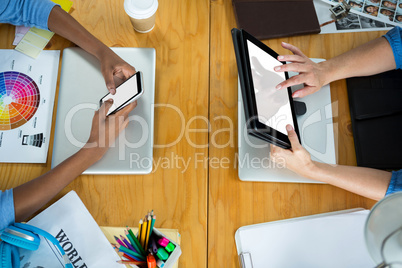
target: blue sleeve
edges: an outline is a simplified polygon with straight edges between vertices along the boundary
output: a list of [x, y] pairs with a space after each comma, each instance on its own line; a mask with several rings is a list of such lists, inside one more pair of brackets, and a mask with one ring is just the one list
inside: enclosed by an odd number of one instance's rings
[[10, 190], [6, 190], [5, 192], [0, 191], [0, 230], [2, 230], [11, 224], [14, 223], [15, 219], [14, 203], [13, 198], [13, 191], [11, 188]]
[[30, 27], [36, 27], [42, 29], [48, 30], [48, 20], [50, 13], [52, 9], [56, 4], [49, 0], [0, 0], [0, 23], [7, 23], [15, 25], [22, 25]]
[[391, 180], [387, 191], [386, 194], [387, 195], [388, 195], [392, 193], [402, 191], [402, 170], [398, 170], [400, 171], [393, 171], [392, 174]]
[[402, 67], [402, 28], [398, 26], [396, 26], [391, 30], [383, 36], [387, 39], [391, 46], [393, 52], [396, 65], [396, 69], [401, 69]]

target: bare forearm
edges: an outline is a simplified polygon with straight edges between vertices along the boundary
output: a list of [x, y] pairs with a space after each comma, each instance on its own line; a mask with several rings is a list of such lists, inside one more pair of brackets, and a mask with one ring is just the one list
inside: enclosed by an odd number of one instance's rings
[[81, 150], [69, 158], [53, 169], [41, 176], [35, 179], [13, 189], [15, 212], [15, 217], [16, 221], [21, 221], [25, 220], [52, 199], [57, 194], [97, 160], [93, 158], [94, 154], [88, 149], [81, 149]]
[[55, 6], [52, 10], [49, 17], [48, 24], [49, 30], [71, 41], [99, 59], [100, 60], [105, 54], [113, 52], [110, 49], [94, 36], [90, 33], [79, 23], [70, 15], [63, 10], [59, 7]]
[[136, 72], [135, 68], [123, 60], [108, 47], [90, 33], [79, 23], [71, 16], [59, 7], [55, 6], [51, 12], [48, 21], [48, 26], [50, 30], [71, 41], [97, 58], [101, 65], [101, 72], [104, 77], [107, 89], [113, 94], [115, 94], [116, 85], [114, 79], [117, 78], [125, 80], [132, 76]]
[[322, 181], [357, 194], [376, 200], [383, 198], [388, 188], [391, 177], [391, 173], [385, 171], [361, 167], [337, 165], [330, 165], [322, 163], [314, 162], [314, 166], [306, 175], [306, 177], [316, 180]]
[[325, 62], [320, 63], [326, 71], [324, 80], [326, 84], [341, 79], [358, 76], [367, 76], [395, 69], [396, 67], [395, 61], [391, 46], [384, 37], [380, 37], [338, 56], [331, 59]]

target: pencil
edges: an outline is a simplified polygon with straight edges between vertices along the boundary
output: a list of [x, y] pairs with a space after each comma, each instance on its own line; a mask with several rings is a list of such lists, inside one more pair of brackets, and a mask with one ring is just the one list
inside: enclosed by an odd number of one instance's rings
[[148, 244], [150, 232], [151, 226], [151, 218], [152, 220], [151, 216], [148, 216], [147, 225], [147, 231], [145, 239], [145, 250], [149, 249], [148, 248]]
[[117, 263], [125, 265], [123, 266], [126, 267], [135, 268], [146, 267], [144, 266], [137, 266], [137, 265], [133, 263], [134, 264], [124, 263], [125, 262], [121, 263], [121, 260], [115, 262], [117, 262]]
[[115, 251], [119, 256], [120, 257], [124, 256], [124, 252], [119, 252], [119, 251], [114, 245], [113, 247]]
[[117, 243], [125, 247], [124, 243], [117, 237], [115, 235], [114, 237]]
[[141, 237], [140, 242], [144, 249], [145, 250], [146, 250], [145, 246], [146, 234], [147, 228], [147, 224], [148, 222], [147, 221], [143, 223], [141, 233]]
[[135, 261], [141, 261], [143, 260], [138, 257], [136, 257], [128, 253], [124, 253], [123, 257], [124, 256], [126, 256]]
[[142, 237], [141, 236], [143, 224], [143, 220], [141, 219], [140, 218], [139, 224], [138, 235], [138, 239], [140, 242], [140, 244], [142, 240], [141, 239]]
[[132, 246], [135, 250], [137, 252], [142, 254], [143, 256], [142, 252], [139, 247], [139, 244], [137, 244], [129, 232], [130, 231], [124, 230], [125, 235], [126, 235], [130, 242]]
[[134, 261], [138, 261], [138, 260], [132, 257], [121, 251], [119, 251], [119, 249], [114, 245], [113, 244], [114, 249], [119, 256], [120, 258], [124, 257], [130, 260]]
[[156, 215], [154, 215], [152, 220], [151, 225], [150, 233], [149, 237], [151, 237], [153, 230], [154, 224], [156, 220]]
[[138, 253], [140, 252], [136, 250], [130, 243], [131, 242], [126, 241], [128, 240], [126, 239], [121, 235], [120, 236], [121, 241], [123, 241], [123, 242], [126, 246], [128, 248]]
[[120, 257], [122, 257], [122, 256], [128, 259], [129, 260], [134, 261], [138, 261], [135, 259], [123, 252], [119, 252], [124, 254]]
[[145, 257], [131, 250], [120, 245], [116, 245], [116, 249], [117, 248], [121, 251], [122, 251], [128, 255], [133, 257], [138, 258], [145, 261]]
[[147, 256], [146, 255], [145, 251], [140, 244], [139, 240], [137, 238], [134, 234], [131, 229], [128, 229], [128, 232], [130, 236], [133, 240], [135, 243], [135, 244], [140, 251], [143, 256]]
[[130, 261], [121, 260], [117, 261], [118, 263], [123, 264], [133, 264], [137, 265], [138, 263], [138, 265], [145, 264], [145, 262], [143, 261]]

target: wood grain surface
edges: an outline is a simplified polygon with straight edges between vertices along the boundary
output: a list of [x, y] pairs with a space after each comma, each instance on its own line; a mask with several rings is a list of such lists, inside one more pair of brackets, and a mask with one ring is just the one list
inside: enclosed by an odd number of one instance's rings
[[[239, 180], [237, 168], [233, 168], [236, 162], [237, 146], [237, 107], [238, 103], [237, 88], [237, 69], [230, 30], [236, 25], [231, 1], [216, 0], [211, 2], [210, 65], [210, 119], [212, 126], [212, 132], [229, 127], [224, 123], [213, 119], [219, 116], [224, 115], [230, 118], [235, 129], [233, 138], [235, 145], [231, 147], [220, 148], [219, 144], [225, 144], [229, 138], [229, 132], [223, 132], [215, 137], [218, 138], [217, 145], [210, 143], [210, 157], [216, 157], [220, 159], [228, 158], [232, 164], [232, 168], [212, 168], [210, 164], [209, 175], [208, 234], [208, 267], [239, 267], [234, 236], [237, 229], [241, 226], [333, 211], [359, 207], [370, 208], [375, 202], [332, 186], [319, 184], [277, 183], [243, 182]], [[381, 36], [385, 32], [365, 32], [361, 33], [323, 34], [266, 40], [263, 42], [280, 54], [290, 53], [281, 47], [282, 41], [298, 46], [308, 57], [328, 59], [375, 38]], [[338, 154], [338, 164], [356, 165], [355, 154], [345, 80], [331, 83], [331, 94], [333, 105], [336, 143]], [[276, 27], [271, 24], [266, 27]]]
[[[357, 207], [370, 208], [375, 202], [329, 185], [313, 184], [240, 182], [236, 165], [237, 143], [237, 71], [230, 32], [236, 25], [231, 1], [215, 0], [170, 0], [160, 1], [154, 30], [144, 35], [134, 31], [123, 7], [123, 1], [93, 0], [73, 0], [74, 4], [71, 15], [92, 33], [107, 45], [113, 47], [154, 47], [156, 51], [156, 82], [155, 103], [170, 106], [155, 109], [155, 136], [154, 161], [169, 159], [171, 166], [154, 169], [152, 174], [141, 176], [115, 175], [80, 176], [60, 193], [52, 202], [71, 190], [75, 190], [100, 226], [137, 226], [139, 220], [149, 209], [154, 209], [157, 215], [156, 227], [178, 229], [182, 236], [181, 244], [183, 253], [179, 260], [179, 267], [239, 267], [234, 237], [235, 232], [240, 226]], [[308, 56], [314, 58], [330, 58], [384, 34], [384, 32], [354, 33], [311, 35], [263, 41], [280, 54], [287, 53], [279, 44], [284, 41], [297, 46]], [[331, 83], [338, 163], [356, 165], [345, 80]], [[47, 164], [0, 164], [0, 189], [5, 190], [26, 182], [48, 171], [50, 167], [53, 140], [51, 140]], [[0, 24], [0, 48], [14, 48], [11, 44], [14, 37], [14, 26]], [[61, 50], [74, 44], [56, 35], [46, 48]], [[182, 164], [174, 164], [175, 157], [191, 162], [186, 170]], [[57, 103], [56, 99], [52, 132], [53, 136]], [[175, 141], [174, 145], [164, 146]]]
[[[156, 15], [156, 26], [150, 33], [142, 34], [135, 32], [128, 17], [124, 12], [123, 1], [95, 0], [90, 1], [74, 0], [73, 9], [71, 15], [93, 34], [107, 45], [113, 47], [152, 47], [156, 49], [156, 76], [155, 103], [175, 107], [181, 115], [173, 108], [155, 108], [154, 143], [166, 148], [154, 148], [154, 160], [176, 157], [193, 160], [197, 154], [207, 157], [209, 148], [197, 148], [191, 145], [185, 137], [180, 138], [181, 131], [190, 121], [189, 128], [206, 128], [203, 120], [190, 120], [197, 115], [208, 119], [209, 65], [209, 0], [191, 1], [181, 0], [159, 1], [159, 8]], [[157, 168], [151, 175], [137, 176], [118, 175], [112, 176], [80, 176], [57, 196], [53, 201], [71, 190], [75, 190], [99, 225], [106, 226], [138, 226], [139, 219], [149, 210], [154, 209], [157, 216], [156, 227], [160, 228], [179, 229], [182, 239], [181, 245], [183, 254], [179, 261], [179, 267], [190, 267], [193, 263], [200, 267], [206, 267], [207, 241], [207, 169], [198, 168], [193, 164], [186, 169], [169, 160], [170, 166], [166, 168]], [[1, 178], [0, 186], [2, 190], [17, 186], [42, 174], [50, 169], [52, 147], [50, 147], [47, 164], [0, 164]], [[0, 48], [11, 48], [15, 26], [0, 25]], [[60, 37], [54, 36], [48, 49], [61, 49], [74, 45]], [[208, 132], [190, 133], [187, 137], [197, 144], [208, 144]], [[173, 142], [174, 146], [163, 146]], [[184, 118], [183, 126], [180, 116]]]

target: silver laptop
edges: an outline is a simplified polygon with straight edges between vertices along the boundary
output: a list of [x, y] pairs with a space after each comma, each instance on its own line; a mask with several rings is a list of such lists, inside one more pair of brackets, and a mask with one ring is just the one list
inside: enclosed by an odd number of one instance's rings
[[[63, 52], [55, 131], [52, 161], [52, 169], [57, 165], [76, 152], [83, 146], [89, 137], [94, 111], [99, 108], [99, 100], [108, 92], [102, 75], [100, 71], [100, 65], [96, 58], [79, 48], [67, 48]], [[144, 89], [144, 94], [138, 101], [138, 106], [129, 114], [130, 122], [127, 128], [121, 133], [114, 146], [105, 154], [103, 158], [84, 172], [84, 174], [147, 174], [152, 171], [153, 147], [154, 115], [155, 69], [155, 48], [112, 48], [119, 56], [143, 73]]]

